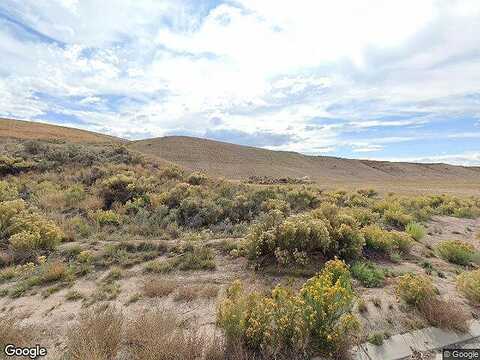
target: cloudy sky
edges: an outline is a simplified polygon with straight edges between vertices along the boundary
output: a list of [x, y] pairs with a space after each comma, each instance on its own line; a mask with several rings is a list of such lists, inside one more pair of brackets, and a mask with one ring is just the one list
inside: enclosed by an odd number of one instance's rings
[[0, 116], [59, 124], [103, 132], [131, 139], [171, 135], [190, 135], [261, 147], [343, 157], [446, 162], [480, 166], [480, 1], [376, 0], [294, 1], [260, 0], [218, 1], [210, 0], [1, 0], [0, 5]]

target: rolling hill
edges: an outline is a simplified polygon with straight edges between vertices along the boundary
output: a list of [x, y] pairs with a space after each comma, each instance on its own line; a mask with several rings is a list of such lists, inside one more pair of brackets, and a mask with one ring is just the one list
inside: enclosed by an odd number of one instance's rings
[[137, 151], [157, 156], [192, 170], [202, 170], [216, 176], [222, 176], [232, 179], [243, 179], [253, 176], [284, 177], [302, 177], [307, 176], [312, 180], [327, 187], [335, 186], [354, 187], [371, 185], [386, 190], [425, 192], [429, 191], [444, 192], [456, 192], [460, 187], [470, 193], [480, 193], [480, 167], [467, 167], [444, 164], [427, 164], [347, 159], [323, 156], [309, 156], [291, 152], [275, 151], [197, 138], [178, 136], [165, 137], [131, 142], [129, 146]]

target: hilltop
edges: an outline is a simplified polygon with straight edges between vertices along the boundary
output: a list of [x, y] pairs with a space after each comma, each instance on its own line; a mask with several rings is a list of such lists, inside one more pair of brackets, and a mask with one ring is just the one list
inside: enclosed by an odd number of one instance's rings
[[76, 143], [93, 143], [126, 142], [126, 140], [107, 135], [84, 130], [67, 127], [28, 121], [0, 118], [0, 138], [23, 139], [53, 140], [58, 139], [65, 140]]

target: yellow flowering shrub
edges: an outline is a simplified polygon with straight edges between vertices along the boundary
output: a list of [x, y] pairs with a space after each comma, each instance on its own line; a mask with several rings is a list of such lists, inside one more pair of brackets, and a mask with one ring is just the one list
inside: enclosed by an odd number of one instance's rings
[[240, 341], [251, 352], [267, 358], [302, 358], [312, 350], [331, 355], [341, 350], [347, 343], [346, 339], [359, 327], [359, 322], [350, 312], [353, 305], [354, 296], [351, 284], [351, 279], [347, 266], [341, 260], [335, 260], [327, 263], [324, 269], [320, 274], [306, 282], [298, 294], [289, 289], [281, 286], [276, 286], [268, 297], [257, 293], [245, 294], [240, 282], [234, 282], [227, 291], [226, 297], [219, 305], [217, 313], [217, 325], [223, 329], [227, 341], [233, 342]]
[[23, 200], [14, 200], [0, 203], [0, 239], [7, 240], [14, 250], [19, 251], [28, 251], [41, 249], [46, 250], [54, 249], [62, 239], [63, 233], [55, 223], [47, 219], [42, 215], [29, 211]]
[[3, 201], [10, 201], [15, 199], [18, 197], [18, 193], [17, 188], [13, 185], [5, 181], [0, 181], [0, 202]]
[[426, 299], [435, 296], [436, 290], [430, 278], [426, 276], [407, 273], [399, 278], [399, 281], [396, 290], [398, 296], [408, 304], [416, 306], [423, 302]]
[[436, 248], [438, 255], [442, 258], [452, 263], [462, 265], [466, 265], [470, 262], [472, 258], [475, 253], [475, 249], [470, 243], [458, 240], [447, 240], [441, 242]]
[[90, 217], [101, 226], [106, 225], [119, 225], [120, 223], [120, 217], [117, 213], [112, 210], [103, 210], [99, 209], [99, 210], [90, 213]]
[[473, 271], [467, 271], [460, 274], [457, 278], [457, 288], [471, 301], [475, 303], [480, 303], [480, 270], [475, 270]]
[[339, 345], [344, 343], [344, 337], [348, 337], [360, 326], [356, 319], [350, 312], [353, 306], [355, 297], [352, 287], [350, 273], [344, 262], [337, 259], [327, 262], [323, 270], [316, 276], [308, 280], [301, 289], [300, 294], [305, 304], [307, 318], [310, 324], [312, 339], [317, 347], [324, 352], [333, 353], [340, 351]]

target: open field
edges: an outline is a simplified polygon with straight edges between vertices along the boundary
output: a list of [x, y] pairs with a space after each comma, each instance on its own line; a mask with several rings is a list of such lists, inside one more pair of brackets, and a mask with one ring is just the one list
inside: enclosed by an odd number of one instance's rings
[[381, 192], [362, 187], [350, 190], [328, 190], [316, 183], [275, 183], [268, 185], [219, 179], [163, 162], [118, 143], [81, 143], [7, 138], [1, 141], [0, 183], [0, 343], [40, 344], [48, 349], [47, 359], [178, 359], [307, 359], [320, 354], [326, 359], [347, 359], [350, 346], [367, 341], [377, 344], [393, 335], [429, 326], [464, 332], [469, 319], [480, 317], [480, 198], [464, 195], [409, 195]]

